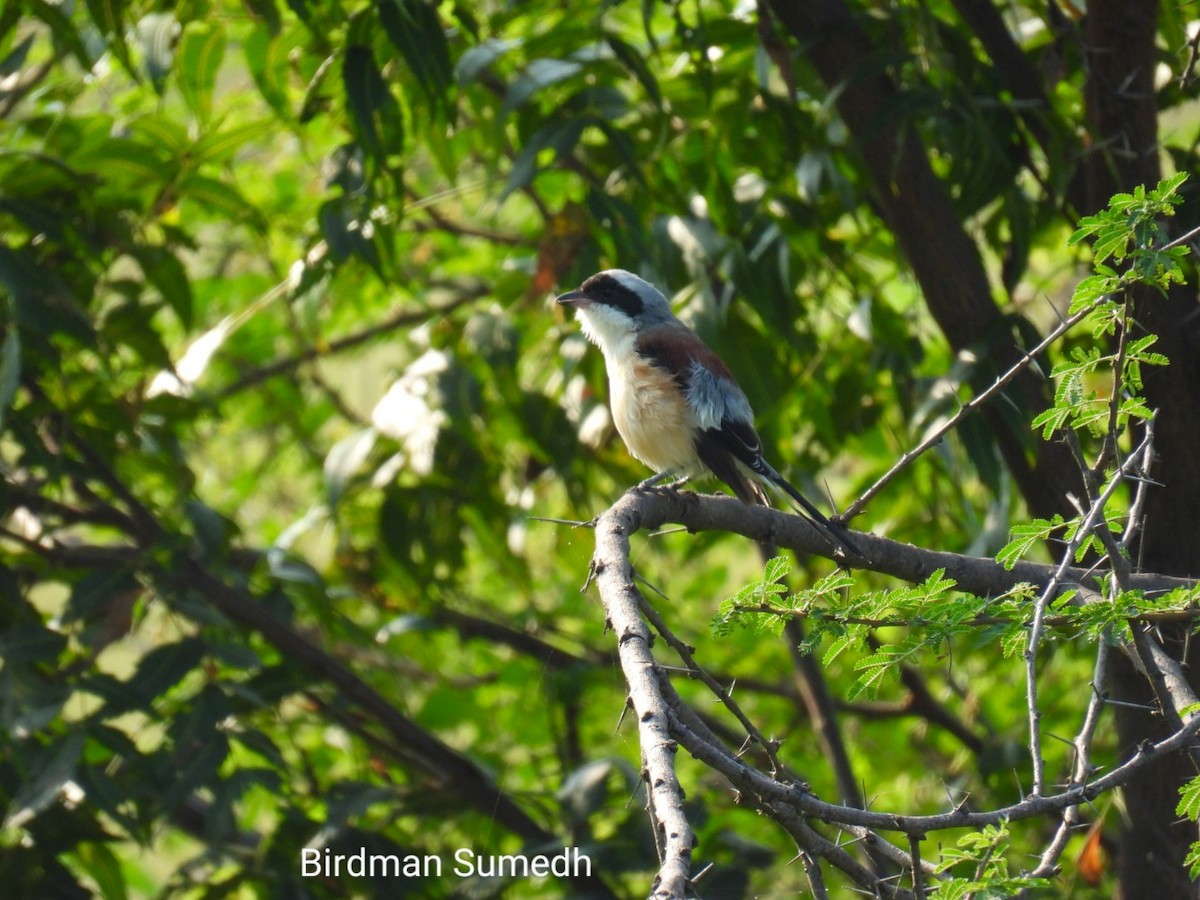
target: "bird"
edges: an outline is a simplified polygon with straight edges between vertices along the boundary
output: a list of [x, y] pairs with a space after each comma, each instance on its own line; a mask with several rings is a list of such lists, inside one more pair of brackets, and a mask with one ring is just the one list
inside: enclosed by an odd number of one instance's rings
[[605, 358], [613, 420], [630, 454], [657, 473], [636, 486], [642, 490], [672, 478], [676, 487], [695, 477], [711, 474], [728, 486], [745, 504], [770, 506], [763, 484], [777, 490], [791, 500], [796, 510], [832, 543], [862, 558], [863, 554], [843, 528], [830, 521], [765, 459], [749, 401], [727, 364], [672, 312], [668, 300], [658, 288], [635, 274], [622, 269], [608, 269], [588, 277], [578, 289], [557, 296], [556, 303], [574, 311], [585, 337], [600, 350]]

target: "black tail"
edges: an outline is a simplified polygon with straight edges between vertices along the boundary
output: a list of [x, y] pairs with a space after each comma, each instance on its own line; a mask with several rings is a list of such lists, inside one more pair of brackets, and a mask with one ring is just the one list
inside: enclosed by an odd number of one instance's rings
[[829, 520], [796, 489], [770, 467], [763, 474], [788, 495], [800, 507], [799, 512], [810, 521], [830, 540], [841, 545], [855, 555], [865, 559], [865, 555], [850, 538], [847, 530]]

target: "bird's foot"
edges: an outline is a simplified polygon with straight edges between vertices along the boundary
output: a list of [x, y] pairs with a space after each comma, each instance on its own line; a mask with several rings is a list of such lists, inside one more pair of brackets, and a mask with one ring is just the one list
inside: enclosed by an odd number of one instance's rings
[[640, 482], [634, 486], [633, 490], [638, 491], [642, 491], [647, 490], [658, 485], [673, 474], [669, 471], [660, 472]]
[[689, 482], [691, 476], [686, 476], [674, 477], [673, 471], [668, 470], [656, 474], [638, 483], [632, 490], [641, 491], [646, 490], [658, 486], [663, 482], [673, 478], [669, 483], [663, 485], [666, 489], [675, 490], [683, 486]]

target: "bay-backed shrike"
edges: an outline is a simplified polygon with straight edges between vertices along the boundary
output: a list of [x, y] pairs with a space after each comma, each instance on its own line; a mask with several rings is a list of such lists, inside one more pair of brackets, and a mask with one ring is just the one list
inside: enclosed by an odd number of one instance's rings
[[764, 482], [783, 492], [798, 506], [798, 511], [829, 539], [858, 556], [863, 555], [841, 527], [831, 522], [765, 460], [750, 405], [727, 365], [694, 332], [672, 314], [667, 298], [654, 286], [626, 270], [610, 269], [589, 277], [580, 288], [557, 297], [557, 303], [575, 310], [585, 336], [604, 353], [609, 383], [611, 411], [617, 429], [631, 454], [658, 473], [638, 486], [648, 487], [674, 475], [682, 482], [694, 476], [711, 473], [731, 488], [737, 497], [749, 505], [770, 505], [762, 486]]

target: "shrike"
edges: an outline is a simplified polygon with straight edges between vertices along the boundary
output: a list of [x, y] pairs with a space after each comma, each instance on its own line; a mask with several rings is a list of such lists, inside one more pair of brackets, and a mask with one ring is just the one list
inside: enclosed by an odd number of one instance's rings
[[750, 405], [727, 365], [700, 338], [672, 313], [666, 297], [654, 286], [626, 270], [610, 269], [589, 277], [578, 290], [559, 295], [557, 303], [575, 310], [585, 336], [603, 352], [609, 381], [611, 410], [616, 427], [631, 454], [658, 473], [638, 486], [648, 487], [672, 476], [685, 480], [709, 472], [723, 482], [747, 505], [769, 505], [763, 483], [783, 492], [798, 506], [797, 510], [829, 539], [857, 556], [863, 556], [843, 528], [831, 522], [765, 460]]

